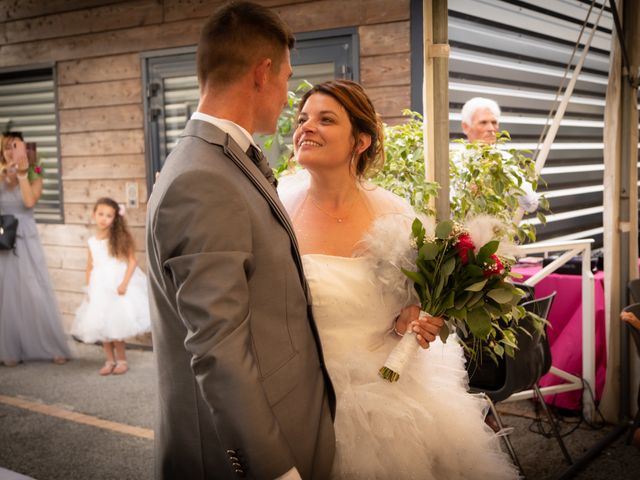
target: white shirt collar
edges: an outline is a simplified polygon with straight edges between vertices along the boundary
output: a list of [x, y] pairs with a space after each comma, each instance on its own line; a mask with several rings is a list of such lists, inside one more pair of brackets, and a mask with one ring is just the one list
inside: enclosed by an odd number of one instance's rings
[[239, 125], [229, 120], [216, 117], [200, 112], [194, 112], [191, 117], [192, 120], [199, 120], [207, 122], [219, 128], [233, 138], [243, 151], [247, 151], [251, 144], [256, 145], [248, 131]]

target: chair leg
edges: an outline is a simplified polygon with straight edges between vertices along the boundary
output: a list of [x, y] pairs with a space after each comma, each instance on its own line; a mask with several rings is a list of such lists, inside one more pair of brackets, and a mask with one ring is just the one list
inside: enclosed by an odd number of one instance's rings
[[[514, 463], [517, 467], [524, 478], [525, 476], [524, 471], [511, 442], [509, 438], [509, 434], [500, 435], [505, 443], [507, 449]], [[483, 394], [484, 398], [488, 402], [491, 412], [494, 416], [498, 425], [499, 429], [500, 429], [498, 433], [502, 432], [504, 429], [501, 419], [498, 413], [492, 400], [488, 396]]]
[[533, 384], [533, 388], [550, 423], [554, 437], [555, 437], [562, 451], [563, 455], [565, 459], [569, 465], [573, 464], [573, 461], [561, 437], [555, 420], [544, 400], [544, 398], [537, 384]]
[[626, 443], [627, 445], [631, 445], [633, 438], [636, 429], [640, 428], [640, 409], [639, 409], [632, 423], [629, 428], [626, 439]]

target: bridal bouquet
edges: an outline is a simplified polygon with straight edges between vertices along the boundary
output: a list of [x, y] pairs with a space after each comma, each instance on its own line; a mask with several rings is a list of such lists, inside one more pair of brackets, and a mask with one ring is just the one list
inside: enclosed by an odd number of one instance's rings
[[[402, 268], [402, 272], [412, 281], [423, 311], [432, 316], [444, 317], [445, 323], [439, 333], [444, 343], [450, 332], [458, 330], [467, 338], [471, 336], [473, 347], [466, 344], [465, 348], [473, 350], [473, 356], [478, 355], [477, 346], [482, 346], [482, 350], [495, 360], [505, 354], [513, 356], [516, 347], [516, 332], [519, 320], [524, 314], [524, 310], [517, 305], [524, 292], [506, 280], [516, 259], [505, 253], [508, 249], [498, 239], [501, 227], [497, 221], [488, 217], [474, 219], [465, 227], [449, 219], [438, 224], [433, 235], [428, 234], [422, 222], [417, 217], [412, 223], [411, 245], [415, 252], [415, 271]], [[408, 331], [390, 354], [379, 373], [385, 379], [391, 382], [397, 381], [404, 366], [420, 348], [412, 331]]]

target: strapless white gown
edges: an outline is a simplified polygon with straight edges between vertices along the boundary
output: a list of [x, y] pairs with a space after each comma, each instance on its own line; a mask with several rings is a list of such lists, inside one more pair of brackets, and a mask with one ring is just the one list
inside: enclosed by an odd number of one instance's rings
[[337, 479], [417, 479], [421, 480], [478, 479], [512, 479], [519, 477], [508, 456], [500, 450], [499, 439], [483, 421], [484, 401], [466, 392], [467, 379], [462, 348], [451, 338], [443, 345], [438, 339], [427, 351], [421, 350], [396, 384], [392, 384], [378, 377], [378, 370], [399, 339], [391, 332], [392, 322], [403, 305], [400, 295], [382, 288], [377, 279], [372, 260], [367, 257], [339, 257], [317, 254], [308, 254], [303, 257], [305, 272], [312, 292], [314, 316], [320, 333], [326, 362], [337, 394], [337, 412], [335, 421], [337, 448], [333, 477]]

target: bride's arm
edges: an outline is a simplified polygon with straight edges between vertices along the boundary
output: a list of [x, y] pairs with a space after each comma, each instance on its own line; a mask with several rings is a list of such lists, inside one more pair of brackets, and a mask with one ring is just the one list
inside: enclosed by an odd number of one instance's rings
[[442, 317], [436, 317], [426, 316], [422, 318], [419, 317], [420, 309], [418, 305], [411, 305], [402, 309], [399, 316], [395, 320], [394, 330], [397, 334], [402, 335], [411, 329], [416, 333], [416, 338], [421, 347], [425, 349], [429, 347], [429, 343], [434, 341], [444, 323]]

